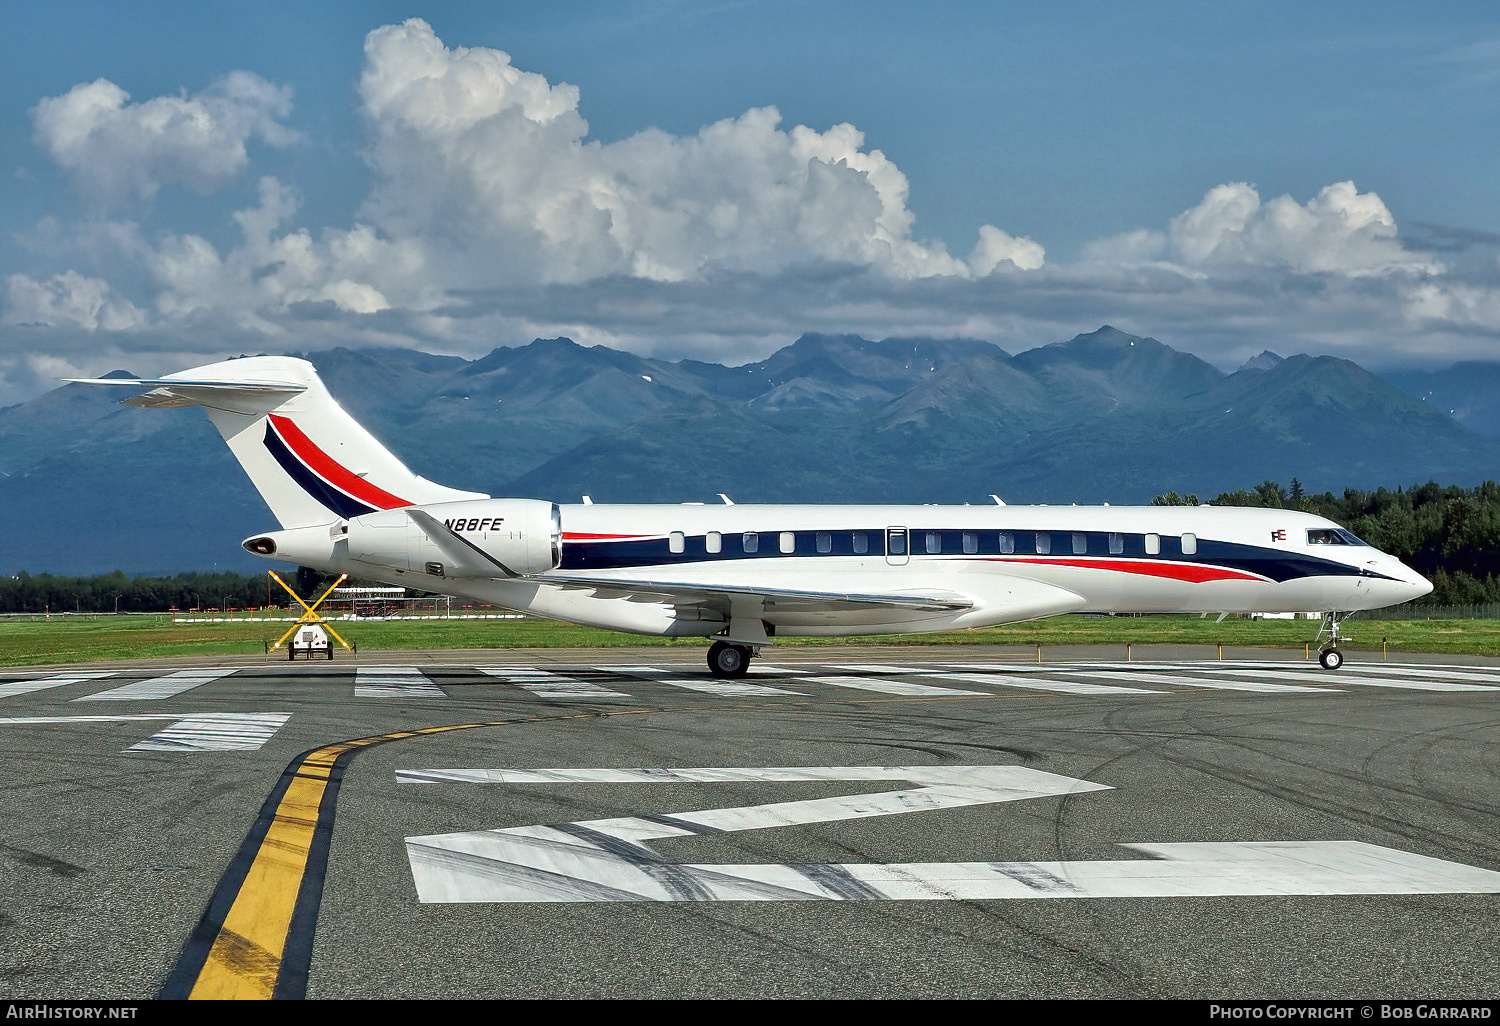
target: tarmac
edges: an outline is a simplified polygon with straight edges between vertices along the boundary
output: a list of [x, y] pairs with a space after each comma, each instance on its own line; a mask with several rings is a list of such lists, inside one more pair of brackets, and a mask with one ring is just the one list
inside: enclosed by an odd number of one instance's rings
[[1484, 999], [1500, 993], [1500, 745], [1500, 659], [1353, 654], [1341, 671], [1323, 671], [1297, 653], [1151, 646], [1021, 649], [849, 645], [768, 650], [742, 681], [713, 679], [693, 648], [388, 652], [308, 662], [243, 657], [0, 669], [1, 974], [5, 998], [142, 1000], [160, 996], [359, 998], [889, 998]]

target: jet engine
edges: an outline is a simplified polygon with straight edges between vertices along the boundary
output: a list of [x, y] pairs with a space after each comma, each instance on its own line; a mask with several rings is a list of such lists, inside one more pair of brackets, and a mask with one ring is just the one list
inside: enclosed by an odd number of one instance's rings
[[479, 499], [409, 507], [352, 517], [340, 531], [348, 542], [348, 557], [362, 562], [441, 577], [458, 578], [489, 578], [528, 576], [556, 568], [561, 562], [562, 534], [560, 511], [556, 504], [534, 499]]

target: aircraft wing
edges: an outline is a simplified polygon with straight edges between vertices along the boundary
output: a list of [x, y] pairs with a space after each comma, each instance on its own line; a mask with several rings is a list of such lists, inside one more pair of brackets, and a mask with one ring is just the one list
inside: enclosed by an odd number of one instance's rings
[[856, 593], [764, 587], [755, 585], [736, 586], [656, 580], [544, 576], [533, 579], [557, 587], [589, 590], [598, 594], [642, 601], [661, 602], [690, 606], [728, 607], [735, 600], [762, 603], [765, 611], [810, 612], [882, 608], [937, 612], [969, 610], [975, 603], [959, 593], [922, 590], [904, 594]]

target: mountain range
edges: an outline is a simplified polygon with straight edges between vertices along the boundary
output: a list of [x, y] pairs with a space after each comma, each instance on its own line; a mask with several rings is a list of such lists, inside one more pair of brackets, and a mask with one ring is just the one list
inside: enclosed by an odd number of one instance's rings
[[[569, 502], [712, 501], [722, 491], [738, 502], [988, 502], [1139, 503], [1170, 490], [1209, 496], [1271, 479], [1315, 491], [1409, 485], [1431, 479], [1462, 485], [1500, 477], [1500, 364], [1461, 365], [1449, 371], [1378, 376], [1345, 359], [1262, 353], [1231, 374], [1155, 340], [1105, 328], [1013, 355], [986, 341], [806, 335], [762, 361], [737, 367], [692, 361], [668, 362], [557, 338], [501, 349], [473, 361], [406, 350], [330, 350], [307, 354], [336, 398], [413, 469], [432, 480], [468, 489]], [[201, 411], [142, 411], [118, 405], [118, 393], [70, 384], [0, 412], [0, 572], [134, 573], [262, 567], [237, 542], [275, 523]]]

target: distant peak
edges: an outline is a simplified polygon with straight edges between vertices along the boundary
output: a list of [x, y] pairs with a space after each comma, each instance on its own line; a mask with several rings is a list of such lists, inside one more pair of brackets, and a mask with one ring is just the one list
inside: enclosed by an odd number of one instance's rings
[[1284, 362], [1284, 358], [1269, 350], [1263, 350], [1262, 352], [1244, 363], [1238, 370], [1269, 370]]
[[851, 346], [871, 346], [872, 342], [856, 334], [803, 333], [792, 344], [793, 348], [825, 348]]
[[1107, 324], [1092, 332], [1077, 335], [1065, 345], [1085, 345], [1134, 346], [1140, 343], [1149, 343], [1155, 340], [1129, 334]]

